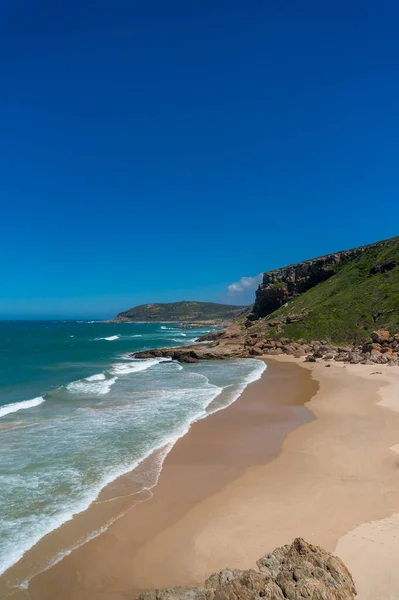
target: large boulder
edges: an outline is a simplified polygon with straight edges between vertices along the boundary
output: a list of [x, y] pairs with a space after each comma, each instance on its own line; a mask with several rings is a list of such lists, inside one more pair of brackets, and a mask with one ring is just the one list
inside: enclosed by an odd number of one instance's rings
[[203, 588], [181, 587], [169, 588], [142, 593], [137, 600], [257, 600], [261, 598], [265, 600], [354, 600], [356, 593], [355, 585], [349, 572], [341, 560], [318, 547], [307, 543], [298, 537], [292, 544], [278, 548], [257, 561], [259, 571], [251, 570], [225, 569], [219, 573], [211, 575], [206, 581]]
[[[319, 547], [307, 543], [301, 538], [297, 538], [292, 545], [278, 548], [272, 553], [260, 559], [257, 563], [260, 570], [272, 579], [283, 593], [282, 597], [291, 600], [298, 600], [305, 598], [319, 600], [347, 600], [355, 598], [356, 592], [353, 580], [348, 570], [340, 559], [330, 554]], [[275, 596], [276, 600], [281, 596]]]
[[379, 330], [371, 333], [371, 337], [374, 343], [381, 344], [385, 342], [393, 341], [390, 336], [390, 332], [386, 330]]

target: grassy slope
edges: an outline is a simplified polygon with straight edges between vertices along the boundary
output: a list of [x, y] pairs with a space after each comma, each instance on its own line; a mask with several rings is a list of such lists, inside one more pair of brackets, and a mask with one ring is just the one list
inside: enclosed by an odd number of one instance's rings
[[[324, 339], [337, 343], [361, 340], [368, 337], [371, 331], [381, 328], [389, 329], [393, 333], [399, 332], [399, 236], [387, 241], [383, 248], [374, 248], [370, 249], [353, 261], [341, 266], [331, 278], [291, 301], [287, 307], [283, 307], [256, 324], [256, 329], [262, 326], [262, 322], [285, 315], [296, 314], [307, 311], [307, 316], [297, 323], [285, 325], [281, 336], [297, 339], [316, 340]], [[394, 270], [370, 276], [370, 268], [392, 258], [397, 260]], [[270, 332], [278, 336], [272, 328]]]
[[136, 321], [184, 321], [188, 322], [192, 321], [215, 320], [229, 320], [234, 318], [246, 307], [203, 302], [186, 302], [158, 304], [151, 304], [141, 305], [130, 309], [117, 316], [123, 316]]

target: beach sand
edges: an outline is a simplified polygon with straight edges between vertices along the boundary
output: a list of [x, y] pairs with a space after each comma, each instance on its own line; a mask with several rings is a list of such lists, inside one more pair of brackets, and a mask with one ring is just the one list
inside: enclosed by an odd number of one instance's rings
[[[133, 570], [134, 557], [142, 547], [162, 532], [171, 528], [194, 507], [243, 474], [248, 466], [264, 464], [277, 456], [288, 432], [315, 417], [303, 405], [316, 392], [318, 385], [305, 370], [295, 365], [270, 363], [261, 379], [249, 385], [238, 400], [229, 407], [195, 423], [187, 435], [180, 439], [166, 458], [158, 484], [150, 491], [135, 495], [137, 486], [132, 488], [130, 475], [121, 478], [103, 490], [98, 499], [89, 509], [43, 539], [0, 579], [0, 597], [6, 595], [14, 599], [37, 598], [41, 600], [52, 598], [66, 599], [117, 598], [133, 597], [136, 589], [154, 585], [150, 564], [148, 573]], [[70, 547], [74, 540], [80, 539], [121, 513], [125, 516], [116, 521], [105, 533], [74, 551], [59, 563], [32, 579], [28, 590], [10, 592], [5, 582], [23, 581], [34, 572], [36, 565], [43, 565], [63, 547]], [[165, 577], [176, 584], [180, 579], [180, 566], [176, 547], [175, 571], [166, 563]], [[154, 456], [139, 466], [142, 473], [149, 472]], [[108, 501], [116, 496], [119, 500]]]
[[[133, 599], [139, 589], [199, 583], [211, 573], [227, 566], [243, 568], [254, 567], [256, 559], [299, 536], [339, 555], [353, 574], [360, 600], [399, 599], [399, 577], [396, 566], [399, 547], [399, 369], [395, 367], [333, 364], [327, 369], [324, 362], [295, 364], [289, 357], [266, 359], [269, 367], [260, 381], [250, 385], [235, 404], [195, 424], [187, 435], [178, 442], [167, 457], [161, 476], [151, 499], [133, 507], [103, 534], [75, 551], [53, 567], [33, 578], [29, 587], [29, 597], [34, 600], [61, 599]], [[12, 597], [26, 598], [22, 591]]]

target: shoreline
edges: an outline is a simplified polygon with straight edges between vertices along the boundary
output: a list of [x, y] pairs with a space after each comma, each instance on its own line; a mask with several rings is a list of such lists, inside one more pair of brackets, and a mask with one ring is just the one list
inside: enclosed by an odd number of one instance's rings
[[[36, 527], [32, 535], [25, 544], [18, 543], [18, 530], [11, 532], [17, 536], [17, 542], [10, 552], [3, 552], [5, 557], [0, 572], [0, 598], [7, 592], [8, 573], [18, 571], [16, 578], [12, 575], [12, 584], [25, 586], [33, 575], [46, 569], [71, 551], [96, 535], [115, 519], [113, 509], [105, 520], [101, 514], [98, 519], [90, 520], [87, 526], [81, 523], [82, 517], [104, 492], [127, 474], [140, 472], [142, 463], [150, 467], [152, 471], [160, 469], [163, 456], [176, 441], [180, 437], [186, 434], [192, 422], [204, 416], [204, 407], [200, 406], [197, 413], [184, 420], [178, 430], [171, 431], [165, 430], [164, 440], [148, 438], [153, 448], [146, 453], [142, 452], [137, 458], [118, 465], [107, 473], [104, 468], [102, 478], [96, 481], [96, 485], [86, 486], [85, 493], [81, 493], [78, 499], [54, 513], [54, 518], [50, 517], [44, 525]], [[164, 359], [157, 359], [150, 361], [136, 361], [125, 363], [126, 354], [117, 357], [120, 361], [108, 368], [103, 366], [103, 371], [61, 384], [43, 394], [38, 403], [35, 398], [33, 407], [48, 400], [59, 391], [68, 391], [69, 386], [94, 381], [100, 383], [112, 374], [110, 381], [114, 383], [116, 379], [130, 373], [129, 369], [141, 371], [151, 367], [151, 363], [159, 363]], [[250, 374], [237, 380], [241, 383], [235, 389], [238, 395], [253, 379], [259, 378], [259, 372], [266, 366], [260, 361], [252, 361]], [[39, 562], [30, 559], [26, 560], [26, 555], [34, 555], [32, 551], [39, 544], [45, 551], [39, 553]], [[31, 404], [34, 400], [6, 404], [4, 408], [25, 406], [26, 403]], [[159, 472], [157, 472], [155, 478], [145, 485], [142, 495], [155, 485]], [[120, 511], [124, 512], [127, 503], [121, 497]], [[19, 576], [19, 570], [14, 567], [20, 563], [27, 566], [20, 570], [24, 574]], [[10, 424], [0, 422], [0, 428], [12, 429]], [[137, 485], [133, 483], [134, 495], [138, 494]], [[53, 534], [62, 529], [60, 537]], [[215, 399], [207, 400], [210, 407]], [[132, 482], [128, 481], [129, 489], [132, 489]], [[124, 490], [115, 494], [123, 496]], [[181, 368], [178, 364], [173, 366]], [[128, 438], [127, 445], [131, 442]]]
[[84, 508], [70, 515], [41, 537], [16, 560], [13, 564], [0, 574], [0, 597], [14, 597], [18, 589], [27, 589], [30, 581], [33, 577], [48, 570], [77, 549], [106, 531], [110, 525], [136, 504], [145, 501], [151, 497], [151, 491], [157, 484], [165, 458], [177, 442], [187, 434], [193, 424], [227, 408], [239, 399], [247, 387], [260, 379], [267, 366], [262, 361], [256, 361], [257, 367], [241, 381], [241, 387], [227, 404], [218, 405], [219, 395], [211, 400], [204, 413], [195, 417], [193, 421], [183, 426], [176, 436], [171, 437], [161, 446], [152, 450], [132, 467], [115, 476], [101, 487]]
[[[258, 557], [299, 536], [339, 556], [353, 574], [360, 600], [378, 600], [399, 595], [399, 577], [396, 573], [396, 557], [399, 550], [399, 485], [397, 478], [399, 443], [399, 371], [397, 367], [338, 364], [302, 363], [287, 355], [265, 359], [269, 367], [261, 379], [249, 385], [232, 405], [194, 424], [187, 435], [178, 441], [166, 458], [160, 479], [149, 500], [129, 511], [100, 536], [75, 550], [58, 564], [33, 578], [27, 595], [22, 590], [8, 597], [16, 599], [49, 600], [54, 597], [64, 600], [120, 600], [134, 596], [143, 589], [198, 584], [212, 573], [225, 567], [252, 568]], [[259, 410], [260, 387], [274, 368], [300, 372], [316, 386], [304, 401], [307, 418], [281, 435], [279, 447], [264, 457], [265, 422], [259, 422], [259, 413], [253, 408], [248, 411], [247, 434], [242, 441], [236, 437], [245, 429], [243, 415], [249, 407], [250, 395]], [[242, 464], [239, 448], [249, 450]], [[217, 451], [222, 460], [211, 463]], [[303, 380], [296, 390], [304, 392]], [[193, 452], [187, 455], [187, 443]]]
[[214, 320], [206, 320], [200, 321], [196, 320], [190, 321], [191, 320], [163, 321], [156, 321], [152, 320], [148, 321], [141, 321], [126, 319], [111, 319], [109, 320], [100, 321], [103, 323], [114, 323], [118, 324], [125, 323], [148, 324], [174, 324], [181, 325], [185, 328], [194, 328], [199, 325], [200, 326], [206, 325], [207, 326], [211, 326], [217, 328], [221, 328], [228, 327], [232, 325], [234, 321], [228, 320], [218, 322]]
[[[44, 599], [51, 588], [50, 597], [78, 598], [80, 591], [73, 588], [72, 580], [76, 574], [73, 563], [86, 564], [88, 574], [92, 565], [97, 570], [99, 548], [108, 548], [109, 541], [120, 535], [120, 531], [126, 529], [125, 521], [133, 519], [139, 523], [129, 525], [132, 530], [138, 532], [142, 519], [150, 525], [158, 519], [158, 527], [164, 527], [168, 521], [177, 520], [181, 514], [219, 490], [230, 481], [236, 479], [251, 464], [262, 464], [280, 452], [282, 442], [288, 431], [313, 417], [303, 404], [317, 387], [308, 374], [296, 366], [274, 364], [264, 371], [261, 378], [247, 386], [237, 400], [224, 409], [194, 423], [188, 433], [178, 440], [166, 458], [157, 486], [145, 497], [131, 499], [135, 491], [130, 489], [129, 476], [118, 482], [119, 490], [123, 487], [126, 494], [115, 503], [104, 501], [101, 497], [112, 496], [112, 484], [100, 495], [99, 502], [80, 515], [80, 526], [97, 517], [113, 514], [115, 510], [125, 513], [106, 532], [75, 550], [60, 562], [32, 578], [29, 587], [29, 597]], [[44, 546], [44, 539], [20, 561], [14, 570], [14, 575], [35, 558]], [[96, 597], [94, 590], [97, 584], [83, 591], [81, 598]], [[267, 444], [260, 443], [267, 425], [271, 434]], [[24, 598], [28, 595], [21, 590], [8, 595], [12, 598]], [[236, 438], [240, 438], [240, 450], [246, 449], [239, 457]], [[140, 535], [153, 536], [154, 531], [141, 531]], [[267, 396], [271, 398], [279, 395], [278, 401], [268, 400]], [[62, 532], [58, 530], [55, 537], [61, 538]], [[91, 565], [93, 551], [97, 558]], [[185, 485], [190, 478], [190, 487]], [[182, 486], [188, 488], [182, 493]], [[152, 496], [147, 502], [139, 503], [147, 499]], [[259, 432], [254, 436], [256, 428]]]

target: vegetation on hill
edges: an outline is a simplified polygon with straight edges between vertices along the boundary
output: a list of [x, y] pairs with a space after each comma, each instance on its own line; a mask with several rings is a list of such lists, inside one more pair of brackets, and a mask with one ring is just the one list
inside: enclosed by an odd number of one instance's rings
[[301, 338], [307, 341], [314, 340], [327, 340], [333, 343], [360, 342], [370, 337], [370, 333], [377, 329], [386, 329], [393, 333], [399, 333], [399, 236], [369, 248], [352, 260], [339, 262], [330, 266], [334, 273], [331, 277], [292, 299], [283, 306], [253, 324], [251, 331], [261, 331], [270, 338], [287, 337], [296, 340]]
[[183, 302], [148, 304], [137, 306], [118, 314], [115, 320], [120, 322], [127, 321], [148, 321], [161, 322], [165, 321], [174, 322], [216, 322], [231, 321], [239, 315], [247, 307], [243, 306], [229, 305], [207, 302], [181, 301]]

